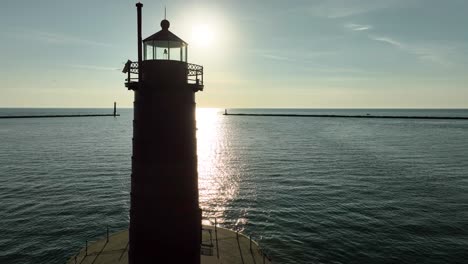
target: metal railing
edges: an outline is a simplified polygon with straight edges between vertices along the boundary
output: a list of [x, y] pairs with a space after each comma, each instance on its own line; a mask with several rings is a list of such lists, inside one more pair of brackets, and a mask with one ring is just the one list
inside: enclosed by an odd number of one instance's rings
[[[200, 245], [201, 255], [212, 256], [216, 255], [217, 259], [220, 259], [219, 243], [218, 236], [218, 227], [221, 227], [218, 222], [216, 217], [202, 217], [202, 220], [208, 221], [213, 228], [212, 229], [206, 228], [202, 228], [201, 232], [208, 232], [209, 239], [200, 241]], [[99, 255], [103, 254], [103, 250], [110, 241], [112, 237], [110, 233], [109, 225], [106, 226], [105, 235], [106, 237], [104, 247], [99, 251], [89, 252], [88, 249], [90, 245], [88, 240], [85, 241], [85, 248], [76, 253], [72, 258], [72, 263], [75, 264], [81, 263], [85, 258], [89, 257], [93, 257], [96, 259]], [[252, 239], [254, 237], [251, 235], [247, 235], [239, 233], [239, 231], [236, 231], [236, 238], [239, 249], [241, 253], [241, 259], [243, 264], [244, 262], [242, 252], [241, 250], [240, 239], [245, 239], [249, 240], [249, 250], [252, 255], [254, 249], [253, 244], [256, 244], [256, 250], [260, 255], [263, 261], [257, 264], [266, 264], [267, 262], [272, 263], [272, 259], [270, 258], [268, 253], [265, 252], [265, 249]], [[128, 253], [129, 242], [127, 241], [125, 248], [121, 251], [119, 257], [119, 262], [126, 253]], [[226, 238], [221, 238], [219, 239], [223, 240]], [[94, 241], [100, 241], [100, 239]]]
[[203, 85], [203, 66], [189, 63], [187, 63], [187, 79], [188, 83]]
[[[206, 229], [202, 227], [202, 234], [201, 249], [201, 255], [212, 256], [213, 256], [213, 250], [214, 246], [213, 241], [212, 230], [208, 229]], [[207, 243], [207, 241], [203, 240], [203, 232], [208, 232], [209, 234], [209, 238], [208, 242], [210, 243]], [[216, 238], [216, 243], [217, 241], [217, 236]], [[219, 252], [218, 254], [218, 259], [219, 257]]]
[[[84, 259], [88, 257], [94, 257], [95, 260], [98, 256], [102, 254], [104, 248], [100, 249], [102, 250], [98, 252], [88, 252], [89, 242], [91, 240], [86, 240], [85, 243], [84, 253], [83, 255], [81, 250], [72, 257], [72, 261], [67, 262], [70, 263], [77, 264], [83, 262]], [[110, 241], [109, 225], [107, 225], [106, 228], [106, 238], [104, 246], [105, 247]], [[128, 242], [127, 245], [125, 249], [120, 255], [118, 260], [120, 261], [123, 257], [124, 253], [128, 251]], [[80, 259], [78, 258], [81, 257]]]
[[[203, 66], [190, 63], [187, 63], [187, 83], [192, 84], [203, 85]], [[124, 67], [123, 71], [122, 72], [127, 74], [127, 79], [125, 80], [127, 84], [133, 82], [139, 82], [138, 77], [132, 77], [132, 74], [138, 75], [139, 71], [138, 64], [138, 62], [133, 62], [129, 60], [128, 60]]]
[[138, 75], [138, 62], [133, 62], [129, 60], [128, 60], [124, 67], [124, 68], [122, 72], [127, 74], [127, 79], [125, 79], [126, 83], [125, 84], [126, 87], [130, 88], [131, 83], [137, 83], [138, 81], [138, 77], [132, 77], [132, 74]]
[[[213, 246], [216, 250], [217, 259], [220, 259], [220, 256], [218, 240], [218, 233], [217, 228], [221, 226], [218, 222], [216, 217], [212, 217], [202, 216], [202, 220], [207, 221], [214, 227], [214, 233], [215, 231], [214, 239], [215, 243], [214, 244], [212, 234], [210, 231], [210, 242], [209, 244], [201, 242], [202, 249], [201, 252], [204, 253], [209, 253], [205, 255], [214, 255]], [[245, 239], [249, 240], [249, 247], [251, 254], [253, 249], [252, 244], [255, 243], [257, 248], [258, 253], [261, 255], [263, 261], [261, 263], [265, 264], [267, 259], [271, 264], [272, 260], [268, 254], [267, 254], [265, 249], [258, 244], [258, 241], [256, 242], [253, 240], [252, 235], [248, 235], [239, 233], [239, 231], [236, 231], [236, 238], [239, 249], [241, 251], [240, 240], [240, 236]], [[243, 264], [244, 262], [243, 257], [241, 252], [241, 258]], [[204, 230], [202, 227], [202, 231]]]

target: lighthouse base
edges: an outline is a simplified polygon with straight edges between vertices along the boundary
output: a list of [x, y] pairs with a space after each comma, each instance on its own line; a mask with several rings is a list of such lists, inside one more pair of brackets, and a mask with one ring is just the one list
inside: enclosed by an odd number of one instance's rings
[[[270, 259], [262, 252], [258, 244], [244, 235], [225, 228], [203, 225], [201, 251], [201, 264], [216, 264], [220, 263], [227, 264], [244, 264], [253, 263], [258, 264], [267, 263], [271, 263]], [[82, 249], [79, 253], [69, 259], [68, 264], [73, 264], [77, 263], [84, 264], [92, 263], [97, 264], [128, 264], [128, 230], [124, 230], [113, 234], [103, 239], [89, 243], [87, 247]], [[174, 256], [173, 263], [177, 263], [177, 256]], [[156, 263], [158, 260], [148, 260], [148, 263], [152, 262]]]

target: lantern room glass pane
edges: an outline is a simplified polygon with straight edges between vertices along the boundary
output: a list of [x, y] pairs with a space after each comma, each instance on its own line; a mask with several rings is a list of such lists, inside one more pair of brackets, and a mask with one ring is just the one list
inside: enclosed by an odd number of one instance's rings
[[160, 60], [167, 60], [168, 58], [168, 52], [167, 48], [156, 48], [155, 59]]
[[153, 57], [153, 46], [145, 44], [144, 47], [144, 60], [151, 60], [155, 59]]
[[170, 60], [183, 61], [182, 59], [181, 52], [181, 48], [171, 48], [170, 51]]
[[170, 41], [148, 41], [144, 43], [144, 60], [170, 60], [181, 61], [186, 62], [187, 60], [186, 48], [186, 44], [182, 42]]

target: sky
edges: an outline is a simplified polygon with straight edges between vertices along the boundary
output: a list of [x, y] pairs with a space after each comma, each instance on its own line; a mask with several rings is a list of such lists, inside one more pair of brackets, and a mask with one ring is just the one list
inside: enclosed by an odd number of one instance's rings
[[[166, 7], [171, 31], [189, 43], [189, 62], [204, 66], [205, 91], [197, 93], [197, 107], [236, 108], [468, 108], [468, 0], [331, 0], [211, 1], [203, 0], [143, 1], [143, 38], [157, 32]], [[40, 0], [0, 0], [0, 15], [0, 107], [112, 107], [114, 100], [121, 107], [133, 107], [133, 93], [124, 87], [125, 74], [121, 72], [126, 60], [137, 60], [136, 21], [135, 0]]]

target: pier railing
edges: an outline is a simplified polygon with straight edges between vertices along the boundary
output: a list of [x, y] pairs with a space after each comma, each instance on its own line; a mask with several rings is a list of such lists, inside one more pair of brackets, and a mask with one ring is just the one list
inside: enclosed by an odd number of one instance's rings
[[[207, 217], [203, 216], [202, 220], [210, 223], [210, 226], [213, 226], [214, 234], [214, 239], [211, 229], [204, 229], [202, 226], [202, 232], [209, 232], [209, 237], [210, 237], [209, 241], [203, 241], [202, 239], [201, 246], [201, 255], [213, 256], [216, 249], [216, 254], [218, 260], [220, 257], [218, 235], [218, 227], [222, 227], [218, 223], [217, 218], [213, 217]], [[254, 241], [254, 236], [250, 235], [243, 234], [236, 230], [236, 239], [240, 250], [240, 238], [249, 240], [249, 247], [251, 254], [253, 249], [252, 245], [255, 244], [258, 252], [262, 257], [262, 262], [263, 264], [272, 262], [272, 260], [262, 247], [258, 243]], [[242, 252], [241, 255], [242, 263], [244, 263], [242, 256]]]
[[[258, 264], [265, 264], [272, 263], [272, 261], [263, 248], [255, 241], [253, 236], [243, 234], [238, 231], [232, 231], [235, 233], [235, 237], [227, 237], [222, 235], [223, 231], [218, 229], [227, 229], [220, 226], [220, 225], [215, 217], [203, 217], [202, 220], [210, 223], [211, 224], [202, 226], [202, 241], [200, 241], [200, 246], [201, 254], [207, 256], [215, 256], [219, 260], [221, 255], [219, 244], [225, 243], [227, 239], [235, 239], [239, 249], [242, 263], [252, 263], [243, 257], [253, 258], [255, 262], [256, 257], [253, 255], [260, 257], [260, 261], [256, 262]], [[94, 240], [85, 240], [84, 248], [71, 257], [67, 264], [75, 264], [82, 263], [85, 258], [97, 259], [100, 255], [110, 253], [108, 252], [103, 252], [107, 245], [115, 241], [119, 241], [123, 238], [118, 238], [110, 234], [111, 230], [108, 224], [99, 240], [95, 235]], [[113, 251], [117, 252], [119, 263], [128, 253], [129, 243], [127, 240], [126, 243], [120, 243], [121, 248], [115, 249], [114, 247]], [[101, 245], [98, 248], [95, 246], [97, 241], [102, 241]], [[249, 251], [246, 247], [246, 240], [249, 245]], [[205, 232], [206, 239], [203, 239], [203, 232]], [[222, 232], [218, 239], [218, 233]], [[244, 249], [241, 251], [241, 244]], [[101, 237], [105, 235], [105, 240]]]

